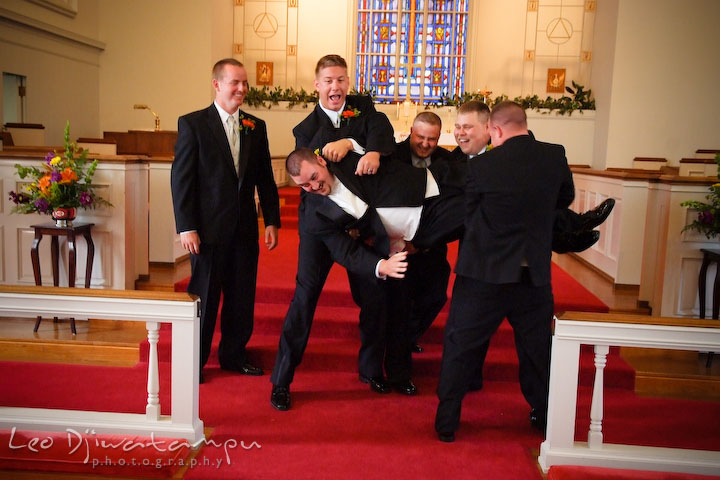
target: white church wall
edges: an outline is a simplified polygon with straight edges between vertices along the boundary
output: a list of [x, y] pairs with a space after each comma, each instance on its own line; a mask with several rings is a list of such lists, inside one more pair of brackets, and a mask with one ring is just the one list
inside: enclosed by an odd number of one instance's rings
[[[0, 71], [25, 76], [27, 90], [25, 123], [39, 123], [45, 126], [45, 143], [49, 145], [61, 145], [65, 121], [70, 121], [72, 136], [95, 136], [98, 130], [99, 120], [99, 81], [100, 59], [104, 46], [97, 38], [97, 0], [79, 0], [77, 15], [73, 18], [24, 1], [6, 0], [0, 8]], [[9, 121], [3, 118], [2, 123]]]
[[[717, 28], [717, 20], [720, 16], [720, 3], [713, 0], [694, 0], [687, 2], [678, 2], [671, 0], [639, 0], [617, 3], [617, 22], [613, 57], [610, 78], [602, 81], [603, 88], [597, 92], [598, 115], [608, 121], [600, 123], [608, 130], [595, 137], [599, 143], [607, 143], [607, 150], [603, 159], [601, 150], [596, 151], [595, 168], [616, 167], [630, 167], [633, 157], [663, 157], [668, 159], [668, 164], [677, 166], [681, 158], [694, 156], [695, 150], [701, 148], [720, 148], [720, 120], [717, 113], [720, 106], [720, 91], [717, 87], [717, 80], [720, 76], [720, 58], [715, 50], [720, 41], [720, 32]], [[602, 11], [604, 3], [598, 1], [598, 12]], [[595, 67], [594, 71], [606, 76], [602, 69]]]
[[161, 130], [176, 130], [178, 116], [208, 106], [213, 98], [210, 82], [212, 65], [220, 58], [230, 56], [232, 52], [232, 36], [225, 23], [232, 24], [232, 2], [217, 0], [210, 2], [199, 2], [191, 0], [158, 0], [151, 3], [141, 0], [102, 2], [100, 6], [100, 36], [108, 46], [101, 59], [100, 86], [101, 131], [119, 131], [154, 128], [154, 118], [147, 110], [133, 110], [133, 104], [147, 104], [159, 115]]

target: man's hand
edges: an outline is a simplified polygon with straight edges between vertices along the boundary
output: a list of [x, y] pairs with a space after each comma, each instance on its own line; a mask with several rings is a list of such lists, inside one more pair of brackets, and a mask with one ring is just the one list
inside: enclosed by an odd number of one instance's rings
[[269, 225], [265, 227], [265, 231], [264, 238], [265, 244], [268, 250], [272, 250], [277, 246], [278, 242], [278, 230], [277, 226], [273, 225]]
[[190, 232], [184, 232], [180, 234], [181, 246], [192, 254], [199, 254], [199, 249], [201, 241], [199, 235], [195, 230]]
[[360, 175], [370, 174], [371, 175], [377, 173], [380, 163], [380, 152], [368, 152], [360, 158], [358, 162], [357, 167], [355, 174]]
[[342, 139], [337, 141], [329, 143], [324, 146], [322, 150], [322, 156], [326, 159], [333, 162], [339, 162], [345, 157], [348, 152], [353, 150], [353, 146], [352, 142], [348, 139]]
[[382, 276], [386, 276], [401, 279], [405, 277], [405, 273], [407, 269], [407, 252], [403, 251], [395, 254], [386, 260], [381, 260], [378, 269], [378, 273]]

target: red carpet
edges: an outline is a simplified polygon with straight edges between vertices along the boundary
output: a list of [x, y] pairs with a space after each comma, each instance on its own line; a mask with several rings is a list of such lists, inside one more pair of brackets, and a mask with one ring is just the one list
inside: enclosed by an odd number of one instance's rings
[[593, 467], [565, 466], [554, 466], [549, 469], [547, 480], [706, 480], [717, 479], [717, 476], [694, 475], [665, 472], [635, 471]]
[[[318, 308], [308, 349], [292, 383], [292, 410], [278, 413], [269, 404], [270, 386], [268, 373], [272, 369], [282, 322], [293, 290], [297, 249], [297, 231], [283, 228], [278, 249], [261, 253], [255, 331], [248, 347], [251, 358], [267, 370], [264, 377], [246, 377], [219, 370], [216, 353], [218, 334], [205, 375], [206, 383], [200, 386], [200, 415], [206, 427], [213, 429], [210, 439], [229, 448], [205, 446], [198, 452], [184, 479], [267, 479], [286, 478], [309, 479], [431, 479], [435, 478], [521, 480], [542, 479], [536, 459], [542, 435], [529, 427], [528, 408], [520, 392], [512, 332], [505, 322], [493, 339], [484, 372], [486, 381], [484, 390], [467, 395], [455, 444], [438, 443], [433, 429], [442, 335], [448, 311], [444, 311], [422, 340], [427, 352], [414, 356], [414, 379], [421, 393], [416, 397], [375, 394], [357, 380], [357, 309], [351, 301], [344, 272], [335, 266]], [[616, 355], [610, 355], [606, 369], [605, 437], [608, 442], [720, 450], [720, 404], [678, 400], [643, 399], [633, 395], [634, 372]], [[145, 401], [145, 363], [132, 368], [121, 368], [0, 362], [0, 405], [93, 409], [109, 405], [116, 411], [143, 412]], [[559, 268], [552, 270], [557, 308], [603, 311], [606, 307]], [[592, 372], [590, 355], [584, 355], [580, 381], [583, 385], [578, 400], [577, 441], [585, 441], [587, 436]], [[169, 378], [169, 328], [162, 328], [159, 347], [161, 380]], [[166, 379], [161, 385], [161, 404], [168, 409], [169, 386]], [[12, 467], [0, 458], [0, 469]], [[693, 477], [672, 477], [672, 480], [689, 480]], [[63, 465], [53, 464], [52, 468], [63, 469]], [[84, 472], [100, 473], [88, 467]], [[580, 477], [555, 477], [560, 480]]]

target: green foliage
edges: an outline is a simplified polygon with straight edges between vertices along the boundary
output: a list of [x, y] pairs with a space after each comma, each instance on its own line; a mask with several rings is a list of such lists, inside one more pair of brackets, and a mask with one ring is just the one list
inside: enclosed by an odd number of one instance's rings
[[[693, 230], [705, 234], [708, 239], [718, 236], [720, 233], [720, 181], [709, 187], [710, 193], [705, 197], [708, 201], [707, 203], [698, 201], [690, 200], [682, 202], [681, 206], [687, 207], [696, 210], [698, 214], [697, 218], [692, 222], [684, 227], [682, 231]], [[718, 166], [718, 179], [720, 179], [720, 154], [716, 154], [715, 158], [715, 162]]]
[[[543, 99], [536, 95], [521, 97], [516, 97], [512, 100], [526, 109], [541, 110], [548, 110], [549, 112], [542, 111], [543, 114], [555, 111], [561, 115], [565, 115], [566, 113], [570, 116], [574, 110], [595, 110], [595, 100], [591, 98], [592, 90], [585, 91], [583, 86], [572, 81], [573, 88], [566, 87], [567, 93], [571, 94], [571, 97], [564, 95], [559, 98], [548, 97]], [[443, 97], [442, 101], [442, 105], [447, 105], [458, 106], [470, 100], [484, 101], [484, 97], [478, 93], [473, 93], [465, 92], [462, 96], [448, 97]], [[502, 94], [493, 99], [488, 99], [486, 103], [492, 108], [495, 105], [508, 99], [507, 95]]]
[[[566, 91], [572, 96], [564, 95], [558, 99], [549, 96], [545, 99], [541, 99], [537, 95], [522, 97], [516, 97], [512, 99], [527, 109], [555, 111], [562, 115], [566, 114], [571, 115], [574, 110], [595, 110], [595, 100], [591, 98], [591, 90], [584, 90], [583, 86], [573, 81], [572, 87], [566, 87]], [[290, 108], [299, 105], [306, 109], [310, 103], [314, 104], [318, 102], [317, 92], [308, 93], [302, 87], [298, 92], [291, 87], [284, 89], [280, 87], [270, 88], [264, 86], [260, 88], [250, 87], [245, 99], [246, 104], [253, 107], [263, 107], [268, 109], [282, 101], [288, 101]], [[440, 101], [428, 103], [425, 107], [438, 106], [458, 106], [470, 100], [484, 101], [484, 97], [478, 93], [464, 92], [461, 96], [447, 97], [442, 97]], [[507, 95], [502, 94], [492, 99], [488, 99], [486, 103], [491, 107], [500, 102], [508, 99]], [[349, 94], [361, 94], [368, 95], [380, 103], [396, 103], [376, 100], [374, 91], [359, 91], [352, 89]]]
[[302, 87], [298, 92], [291, 88], [284, 89], [280, 87], [270, 88], [263, 86], [262, 88], [250, 87], [245, 99], [246, 104], [253, 107], [258, 107], [271, 108], [272, 105], [278, 105], [280, 101], [285, 101], [289, 102], [289, 107], [291, 108], [298, 104], [307, 109], [309, 103], [317, 103], [318, 99], [317, 92], [308, 93]]

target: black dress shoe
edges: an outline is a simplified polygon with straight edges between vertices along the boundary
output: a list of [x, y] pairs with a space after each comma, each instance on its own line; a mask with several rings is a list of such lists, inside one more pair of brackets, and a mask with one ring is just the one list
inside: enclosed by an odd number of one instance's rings
[[455, 437], [454, 432], [438, 432], [438, 439], [442, 442], [451, 443], [455, 441]]
[[424, 348], [418, 344], [413, 344], [411, 347], [411, 352], [414, 353], [422, 353], [424, 352]]
[[410, 396], [417, 395], [418, 391], [417, 387], [416, 387], [412, 381], [408, 379], [408, 380], [395, 383], [391, 383], [392, 388], [399, 393]]
[[229, 371], [234, 371], [244, 375], [253, 376], [262, 376], [264, 373], [262, 369], [254, 366], [247, 362], [240, 365], [238, 364], [231, 364], [221, 365], [221, 369]]
[[615, 199], [609, 197], [595, 208], [581, 215], [582, 223], [580, 230], [592, 230], [604, 222], [612, 211], [615, 204]]
[[385, 378], [381, 376], [375, 377], [368, 377], [364, 375], [360, 374], [358, 379], [363, 383], [369, 384], [370, 388], [375, 392], [384, 394], [391, 393], [392, 389], [390, 385]]
[[538, 430], [544, 434], [546, 430], [546, 425], [547, 421], [545, 412], [540, 412], [536, 409], [532, 408], [530, 412], [530, 422], [532, 427]]
[[600, 237], [600, 232], [596, 230], [589, 231], [569, 232], [557, 233], [553, 235], [552, 248], [556, 253], [579, 252], [586, 250], [596, 243]]
[[289, 387], [273, 385], [270, 402], [273, 407], [277, 410], [282, 411], [286, 411], [290, 409], [291, 403]]

